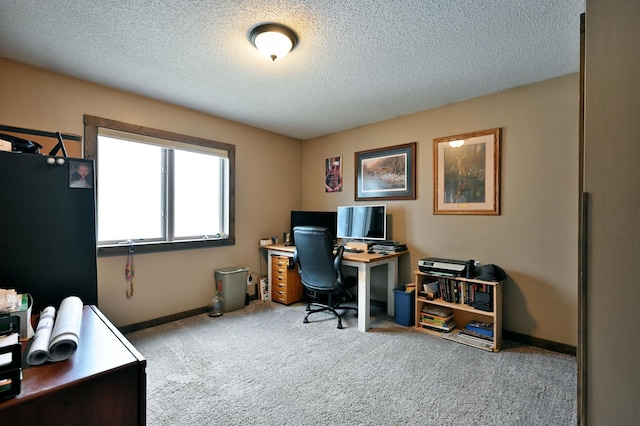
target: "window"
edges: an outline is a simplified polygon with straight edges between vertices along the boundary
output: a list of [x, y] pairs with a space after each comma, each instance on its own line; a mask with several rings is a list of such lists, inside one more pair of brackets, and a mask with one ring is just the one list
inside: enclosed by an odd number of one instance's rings
[[147, 252], [234, 244], [234, 171], [235, 149], [233, 145], [156, 130], [91, 116], [85, 116], [85, 157], [96, 161], [97, 214], [98, 254], [119, 254], [127, 251], [130, 243], [134, 244], [137, 252]]

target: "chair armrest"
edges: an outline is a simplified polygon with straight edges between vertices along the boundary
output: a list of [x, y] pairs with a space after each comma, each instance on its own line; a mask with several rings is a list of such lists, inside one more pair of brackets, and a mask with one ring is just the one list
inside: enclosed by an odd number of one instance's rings
[[334, 259], [334, 269], [336, 270], [337, 274], [337, 282], [341, 287], [342, 285], [343, 276], [342, 273], [342, 261], [344, 249], [344, 246], [339, 246], [336, 252]]
[[343, 256], [344, 248], [344, 246], [339, 246], [336, 251], [336, 253], [334, 259], [334, 268], [338, 271], [342, 270], [341, 269], [341, 264]]
[[302, 272], [301, 266], [299, 262], [298, 254], [297, 250], [295, 250], [293, 256], [293, 264], [298, 266], [297, 267], [298, 273], [301, 274]]

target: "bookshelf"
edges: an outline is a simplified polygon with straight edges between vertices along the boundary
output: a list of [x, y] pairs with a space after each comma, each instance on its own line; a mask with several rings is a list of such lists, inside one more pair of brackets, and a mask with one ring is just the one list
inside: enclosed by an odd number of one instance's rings
[[[468, 278], [437, 275], [414, 270], [416, 286], [415, 311], [415, 328], [421, 331], [481, 349], [493, 352], [499, 351], [502, 343], [502, 282], [485, 281]], [[492, 336], [492, 340], [480, 337], [469, 336], [475, 332], [459, 332], [470, 323], [482, 323], [485, 327], [481, 330], [483, 334]], [[429, 288], [429, 292], [433, 294], [433, 299], [429, 300], [424, 288], [425, 283]], [[455, 326], [448, 320], [451, 315]], [[478, 304], [474, 308], [474, 301]]]

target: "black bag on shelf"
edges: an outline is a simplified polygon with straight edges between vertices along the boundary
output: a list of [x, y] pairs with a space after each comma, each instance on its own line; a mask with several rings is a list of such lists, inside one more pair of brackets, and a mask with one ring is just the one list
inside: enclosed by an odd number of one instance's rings
[[24, 139], [14, 136], [6, 134], [0, 133], [0, 139], [2, 139], [11, 142], [12, 146], [12, 151], [17, 151], [27, 153], [33, 153], [37, 154], [40, 153], [40, 149], [43, 148], [42, 145], [32, 141]]
[[493, 312], [492, 297], [492, 292], [484, 292], [476, 291], [475, 294], [474, 304], [474, 308], [480, 310], [489, 312]]

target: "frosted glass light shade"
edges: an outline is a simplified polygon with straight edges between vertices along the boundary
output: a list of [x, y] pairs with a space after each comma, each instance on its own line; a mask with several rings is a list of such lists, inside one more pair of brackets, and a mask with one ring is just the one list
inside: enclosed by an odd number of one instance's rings
[[276, 24], [265, 24], [257, 27], [252, 30], [250, 35], [250, 39], [252, 43], [262, 55], [274, 61], [285, 57], [295, 46], [297, 42], [297, 37], [293, 31], [286, 27]]
[[283, 34], [276, 32], [267, 32], [260, 34], [256, 37], [255, 42], [256, 47], [261, 54], [273, 60], [281, 59], [289, 53], [293, 46], [291, 40]]

